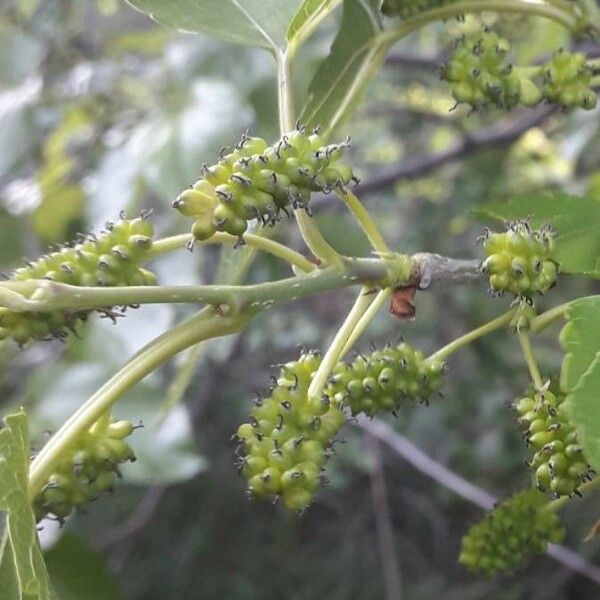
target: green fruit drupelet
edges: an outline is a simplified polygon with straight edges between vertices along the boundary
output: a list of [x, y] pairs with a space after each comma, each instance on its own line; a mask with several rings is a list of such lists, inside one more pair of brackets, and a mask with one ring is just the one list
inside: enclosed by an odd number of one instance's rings
[[493, 106], [510, 109], [520, 104], [531, 107], [543, 101], [567, 108], [593, 109], [597, 102], [596, 93], [590, 88], [594, 71], [587, 63], [587, 56], [582, 53], [570, 53], [561, 49], [555, 52], [546, 64], [539, 66], [514, 66], [507, 61], [510, 43], [489, 29], [484, 29], [483, 33], [460, 37], [449, 62], [442, 67], [442, 77], [450, 82], [452, 93], [457, 102], [467, 104], [475, 108]]
[[550, 510], [545, 509], [548, 500], [537, 490], [527, 490], [509, 498], [497, 506], [485, 516], [483, 520], [471, 528], [463, 538], [459, 561], [471, 570], [481, 572], [488, 575], [512, 570], [520, 564], [531, 554], [543, 553], [549, 543], [557, 543], [563, 540], [564, 530], [556, 514]]
[[212, 166], [203, 166], [201, 178], [175, 200], [173, 205], [181, 214], [196, 219], [191, 231], [197, 240], [206, 240], [219, 231], [240, 237], [246, 232], [248, 220], [259, 219], [265, 224], [273, 224], [288, 207], [307, 209], [312, 192], [330, 192], [337, 187], [343, 188], [355, 179], [352, 169], [339, 161], [349, 142], [327, 145], [316, 132], [308, 136], [302, 128], [282, 136], [274, 145], [270, 146], [261, 138], [244, 136], [232, 152], [221, 155], [219, 162]]
[[497, 293], [509, 292], [517, 296], [531, 297], [537, 293], [544, 293], [555, 284], [558, 270], [557, 264], [553, 258], [554, 248], [554, 234], [550, 228], [544, 227], [533, 231], [526, 221], [520, 221], [509, 225], [508, 231], [501, 233], [489, 233], [485, 236], [484, 250], [487, 257], [482, 264], [482, 269], [489, 277], [491, 291]]
[[358, 356], [352, 363], [340, 362], [336, 366], [324, 393], [329, 396], [340, 400], [351, 409], [353, 416], [362, 413], [371, 416], [380, 411], [392, 411], [398, 408], [402, 400], [428, 402], [430, 397], [442, 387], [444, 376], [444, 364], [440, 361], [426, 360], [422, 352], [413, 348], [404, 342], [394, 346], [390, 346], [380, 350], [375, 350], [368, 357]]
[[544, 390], [522, 398], [513, 403], [519, 416], [518, 421], [522, 427], [528, 443], [534, 452], [530, 462], [537, 486], [542, 491], [547, 491], [558, 497], [576, 494], [581, 483], [592, 477], [593, 472], [577, 439], [577, 433], [570, 421], [565, 409], [563, 395]]
[[475, 107], [493, 105], [502, 108], [510, 109], [517, 105], [521, 98], [521, 81], [507, 61], [507, 56], [510, 50], [510, 43], [505, 39], [500, 37], [494, 32], [486, 30], [479, 35], [461, 38], [450, 60], [442, 69], [442, 77], [450, 82], [453, 95], [457, 102], [466, 103]]
[[576, 107], [590, 110], [596, 107], [597, 95], [590, 87], [593, 71], [586, 63], [587, 59], [584, 53], [570, 53], [560, 49], [554, 53], [551, 59], [542, 69], [543, 76], [542, 92], [546, 101], [570, 108]]
[[120, 476], [118, 465], [135, 459], [135, 454], [129, 445], [124, 441], [136, 428], [128, 421], [115, 421], [107, 413], [89, 428], [73, 447], [65, 454], [41, 491], [33, 501], [34, 512], [38, 521], [49, 514], [62, 522], [75, 508], [80, 507], [94, 500], [100, 493], [112, 491], [116, 480]]
[[[122, 219], [114, 223], [107, 223], [106, 230], [97, 235], [93, 235], [73, 246], [66, 246], [16, 270], [9, 281], [20, 282], [36, 279], [43, 279], [76, 286], [142, 286], [157, 283], [154, 274], [140, 266], [147, 260], [152, 243], [153, 228], [151, 223], [143, 217], [130, 220]], [[46, 339], [50, 337], [64, 337], [67, 331], [73, 328], [77, 321], [86, 318], [90, 310], [56, 310], [45, 312], [17, 312], [0, 306], [0, 340], [10, 338], [22, 345], [32, 339]]]

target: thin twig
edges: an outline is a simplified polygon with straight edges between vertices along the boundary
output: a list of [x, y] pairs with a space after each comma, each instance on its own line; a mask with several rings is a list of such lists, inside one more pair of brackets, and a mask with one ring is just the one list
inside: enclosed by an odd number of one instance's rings
[[398, 66], [416, 69], [420, 71], [426, 70], [431, 71], [439, 70], [445, 59], [441, 56], [435, 57], [423, 56], [415, 53], [395, 51], [391, 53], [385, 58], [385, 66]]
[[[462, 477], [428, 456], [409, 440], [379, 419], [369, 420], [361, 417], [358, 422], [359, 427], [377, 438], [421, 472], [470, 502], [486, 510], [490, 510], [498, 502], [497, 498]], [[600, 585], [600, 568], [593, 564], [577, 553], [563, 546], [550, 544], [546, 552], [548, 556], [599, 585]]]
[[121, 544], [146, 527], [151, 522], [166, 491], [166, 487], [161, 485], [157, 485], [149, 488], [147, 492], [139, 503], [135, 511], [122, 523], [116, 527], [107, 531], [97, 545], [98, 548], [104, 550]]
[[369, 433], [365, 432], [364, 439], [372, 461], [370, 472], [370, 486], [380, 555], [388, 600], [400, 600], [402, 596], [401, 578], [398, 557], [396, 552], [386, 483], [381, 454], [380, 441]]
[[389, 187], [401, 180], [418, 178], [444, 165], [461, 159], [485, 148], [501, 148], [509, 145], [516, 141], [526, 131], [541, 124], [556, 112], [556, 107], [542, 106], [533, 110], [529, 110], [516, 119], [510, 118], [489, 127], [479, 129], [467, 134], [458, 142], [446, 150], [404, 162], [398, 167], [388, 169], [359, 185], [355, 191], [358, 196], [379, 191]]

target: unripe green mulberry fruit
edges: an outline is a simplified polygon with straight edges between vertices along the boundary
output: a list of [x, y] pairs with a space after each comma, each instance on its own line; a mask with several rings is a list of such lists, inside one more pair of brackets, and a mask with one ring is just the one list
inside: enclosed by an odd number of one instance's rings
[[367, 357], [359, 356], [351, 363], [340, 362], [335, 368], [329, 382], [324, 391], [327, 396], [342, 400], [349, 407], [354, 415], [364, 413], [371, 416], [378, 412], [395, 410], [403, 399], [416, 400], [426, 403], [432, 395], [440, 389], [443, 383], [444, 365], [441, 361], [426, 360], [422, 352], [404, 343], [375, 351]]
[[537, 293], [544, 293], [554, 285], [558, 271], [557, 264], [553, 259], [554, 247], [554, 233], [550, 228], [544, 227], [533, 231], [526, 221], [519, 221], [509, 225], [508, 231], [501, 233], [487, 232], [484, 241], [484, 250], [487, 257], [482, 264], [482, 271], [489, 275], [490, 287], [492, 292], [500, 293], [509, 292], [517, 296], [531, 297]]
[[517, 400], [514, 407], [519, 416], [518, 420], [525, 436], [534, 453], [530, 461], [537, 487], [542, 491], [546, 491], [557, 497], [576, 494], [581, 483], [592, 477], [593, 472], [577, 439], [577, 433], [569, 419], [564, 406], [564, 397], [549, 390], [543, 390]]
[[291, 206], [295, 208], [307, 208], [312, 192], [329, 192], [338, 187], [343, 187], [355, 180], [352, 169], [339, 161], [349, 142], [328, 145], [315, 133], [308, 136], [302, 128], [283, 136], [271, 147], [263, 139], [244, 136], [232, 152], [221, 155], [217, 165], [203, 167], [201, 178], [175, 200], [173, 206], [184, 215], [195, 218], [192, 233], [197, 240], [209, 239], [216, 231], [223, 231], [241, 238], [247, 227], [247, 222], [257, 218], [264, 224], [273, 224]]
[[547, 101], [567, 107], [578, 107], [586, 109], [592, 109], [596, 106], [597, 100], [596, 94], [590, 87], [593, 71], [586, 63], [587, 57], [582, 53], [570, 53], [561, 49], [553, 54], [552, 59], [542, 68], [543, 76], [542, 94]]
[[245, 455], [241, 460], [241, 469], [248, 482], [249, 495], [256, 498], [281, 497], [285, 506], [300, 512], [310, 504], [321, 482], [323, 468], [329, 454], [328, 450], [334, 437], [344, 421], [341, 402], [324, 398], [310, 403], [307, 393], [311, 378], [321, 361], [320, 354], [311, 353], [302, 355], [298, 361], [289, 363], [282, 367], [279, 378], [269, 397], [258, 400], [252, 410], [250, 420], [238, 428], [237, 437], [243, 444]]
[[452, 92], [457, 102], [466, 103], [474, 107], [493, 105], [509, 109], [517, 105], [521, 97], [521, 81], [507, 61], [507, 56], [510, 49], [510, 42], [491, 31], [486, 30], [479, 35], [461, 38], [450, 60], [442, 69], [442, 77], [451, 83]]
[[546, 509], [547, 499], [536, 490], [529, 490], [515, 495], [500, 504], [486, 515], [483, 520], [471, 528], [463, 538], [459, 561], [471, 570], [490, 575], [511, 570], [523, 562], [529, 555], [544, 552], [548, 544], [561, 542], [565, 533], [557, 516], [553, 511]]
[[[156, 281], [154, 274], [140, 266], [147, 260], [152, 243], [153, 227], [149, 221], [142, 217], [130, 220], [124, 219], [106, 225], [106, 230], [97, 235], [92, 235], [73, 246], [66, 246], [16, 270], [11, 277], [10, 281], [25, 281], [33, 279], [44, 279], [77, 286], [134, 286], [153, 285]], [[21, 345], [32, 339], [46, 339], [50, 337], [64, 337], [67, 331], [73, 329], [78, 320], [85, 319], [90, 311], [86, 310], [60, 310], [45, 312], [15, 312], [0, 306], [0, 340], [11, 338]]]
[[298, 511], [309, 505], [317, 490], [332, 439], [344, 421], [342, 410], [347, 405], [355, 416], [360, 413], [371, 415], [383, 411], [394, 411], [403, 399], [427, 401], [442, 385], [444, 366], [440, 361], [425, 360], [421, 352], [401, 342], [398, 346], [375, 351], [367, 357], [358, 356], [352, 363], [339, 362], [335, 368], [319, 400], [308, 401], [308, 389], [313, 376], [321, 362], [321, 354], [313, 352], [301, 355], [298, 361], [283, 366], [278, 380], [269, 397], [256, 402], [248, 422], [239, 427], [236, 436], [243, 444], [245, 454], [240, 463], [241, 469], [248, 482], [250, 495], [258, 498], [280, 496], [287, 507]]
[[125, 440], [136, 428], [130, 421], [116, 421], [107, 413], [87, 430], [76, 443], [64, 456], [33, 503], [35, 513], [38, 520], [50, 514], [62, 522], [75, 509], [84, 505], [95, 499], [100, 493], [112, 491], [117, 478], [120, 474], [118, 466], [123, 463], [135, 460], [135, 454]]

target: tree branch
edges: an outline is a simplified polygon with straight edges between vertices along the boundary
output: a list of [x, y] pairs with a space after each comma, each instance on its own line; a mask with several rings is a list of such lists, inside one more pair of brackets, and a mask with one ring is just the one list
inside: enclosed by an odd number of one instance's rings
[[444, 57], [429, 57], [414, 53], [397, 51], [387, 55], [384, 64], [387, 66], [398, 66], [416, 69], [420, 71], [424, 70], [435, 71], [439, 70], [444, 61]]
[[[358, 418], [358, 426], [385, 444], [392, 450], [403, 458], [419, 471], [428, 476], [466, 500], [486, 510], [492, 510], [498, 499], [484, 490], [476, 486], [438, 462], [428, 456], [408, 439], [394, 430], [382, 420], [374, 419]], [[600, 568], [593, 564], [577, 553], [563, 546], [550, 544], [547, 550], [547, 555], [577, 573], [600, 585]]]
[[485, 148], [501, 148], [509, 145], [516, 141], [526, 131], [541, 124], [557, 111], [556, 107], [542, 106], [532, 110], [528, 110], [516, 119], [507, 119], [489, 127], [478, 129], [465, 135], [462, 140], [444, 151], [416, 158], [406, 162], [398, 167], [382, 170], [379, 174], [359, 185], [355, 193], [360, 196], [378, 191], [390, 187], [400, 180], [418, 178], [444, 165], [461, 159]]
[[214, 305], [227, 305], [241, 309], [245, 306], [288, 301], [326, 291], [360, 284], [383, 288], [401, 285], [412, 285], [425, 289], [435, 284], [459, 284], [473, 281], [480, 277], [479, 261], [456, 259], [429, 253], [421, 253], [411, 256], [389, 253], [380, 253], [378, 258], [363, 258], [341, 257], [342, 268], [316, 269], [305, 275], [249, 285], [158, 286], [85, 287], [44, 280], [12, 281], [0, 282], [0, 306], [16, 312], [40, 312], [71, 309], [101, 309], [105, 307], [160, 303], [204, 303]]
[[431, 253], [417, 253], [411, 257], [413, 266], [411, 277], [411, 284], [415, 285], [423, 290], [435, 285], [451, 285], [469, 283], [482, 279], [482, 273], [480, 267], [481, 261], [476, 259], [472, 260], [457, 259]]
[[401, 572], [394, 541], [393, 527], [388, 499], [388, 494], [381, 454], [380, 440], [365, 431], [364, 442], [372, 461], [370, 472], [370, 485], [380, 556], [388, 600], [401, 600], [402, 594]]

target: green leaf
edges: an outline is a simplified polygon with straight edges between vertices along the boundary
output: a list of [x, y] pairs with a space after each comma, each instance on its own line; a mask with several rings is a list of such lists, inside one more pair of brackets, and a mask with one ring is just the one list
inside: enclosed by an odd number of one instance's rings
[[598, 402], [600, 395], [600, 348], [594, 360], [581, 379], [579, 383], [567, 399], [567, 405], [571, 418], [577, 429], [579, 441], [584, 450], [585, 455], [596, 472], [600, 469], [600, 406]]
[[0, 597], [12, 600], [56, 600], [56, 596], [51, 589], [49, 579], [39, 545], [35, 519], [27, 497], [28, 474], [30, 447], [26, 414], [22, 412], [5, 417], [5, 427], [0, 433], [0, 510], [6, 514], [4, 534], [0, 551], [2, 555], [0, 561]]
[[318, 25], [318, 23], [330, 13], [339, 4], [341, 0], [305, 0], [290, 24], [287, 34], [287, 37], [290, 42], [296, 38], [299, 39], [303, 38]]
[[556, 243], [556, 258], [564, 272], [584, 275], [600, 279], [600, 201], [592, 198], [571, 196], [558, 192], [534, 195], [518, 196], [505, 203], [495, 202], [482, 205], [475, 209], [475, 215], [501, 220], [514, 220], [531, 216], [532, 224], [536, 227], [544, 223], [551, 223], [559, 233]]
[[575, 388], [583, 375], [590, 367], [600, 349], [600, 296], [592, 296], [577, 300], [570, 304], [566, 313], [567, 323], [561, 331], [560, 338], [565, 354], [561, 372], [561, 389], [565, 392], [569, 392]]
[[356, 103], [367, 82], [382, 62], [385, 54], [385, 49], [380, 43], [381, 24], [378, 10], [379, 0], [345, 0], [341, 26], [328, 57], [322, 62], [309, 87], [308, 98], [300, 117], [300, 122], [310, 128], [321, 126], [327, 127], [326, 134], [335, 129]]
[[200, 33], [232, 43], [261, 47], [274, 50], [280, 50], [285, 47], [288, 27], [303, 1], [301, 0], [126, 0], [134, 7], [164, 25], [181, 31]]
[[59, 541], [45, 555], [46, 561], [52, 582], [62, 600], [117, 600], [121, 598], [116, 577], [110, 573], [105, 555], [93, 550], [80, 538], [72, 534], [67, 533], [62, 535]]
[[566, 315], [568, 321], [559, 336], [566, 353], [561, 372], [561, 389], [568, 394], [565, 404], [571, 419], [578, 432], [578, 438], [590, 463], [596, 470], [600, 469], [600, 386], [600, 295], [576, 300], [569, 306]]

